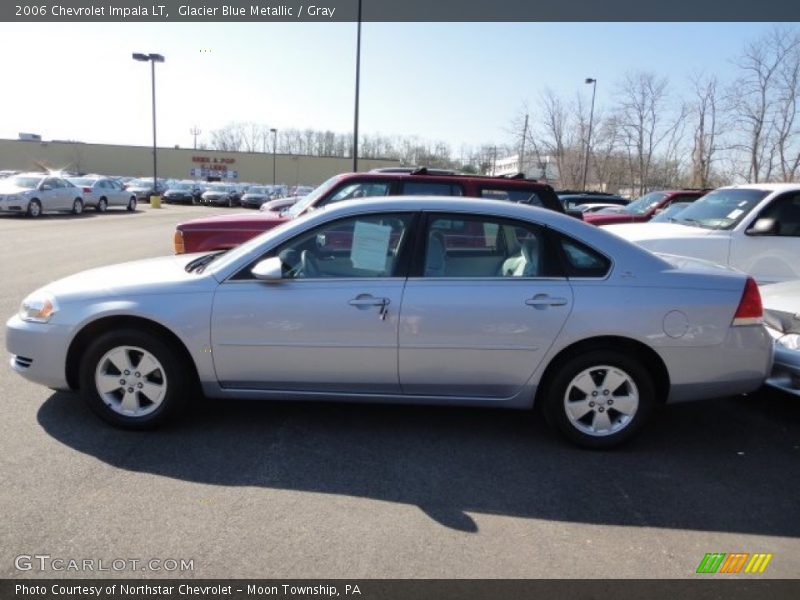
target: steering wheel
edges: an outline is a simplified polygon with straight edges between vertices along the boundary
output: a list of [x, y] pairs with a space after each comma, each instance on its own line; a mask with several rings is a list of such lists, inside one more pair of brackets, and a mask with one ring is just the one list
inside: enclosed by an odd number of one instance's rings
[[315, 278], [320, 276], [320, 270], [316, 259], [310, 251], [306, 250], [302, 250], [300, 258], [300, 269], [301, 277], [306, 278]]

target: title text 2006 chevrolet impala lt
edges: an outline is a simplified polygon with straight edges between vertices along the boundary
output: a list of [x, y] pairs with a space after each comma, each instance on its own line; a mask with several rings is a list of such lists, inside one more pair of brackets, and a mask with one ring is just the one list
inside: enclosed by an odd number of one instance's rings
[[540, 402], [550, 423], [573, 442], [592, 447], [610, 447], [638, 431], [656, 404], [751, 392], [763, 384], [772, 360], [772, 342], [763, 326], [760, 296], [753, 280], [736, 272], [669, 262], [609, 233], [552, 211], [497, 201], [434, 197], [392, 198], [340, 203], [289, 222], [223, 254], [187, 255], [128, 263], [88, 271], [54, 282], [28, 296], [6, 326], [12, 367], [24, 377], [55, 389], [77, 390], [100, 417], [120, 427], [141, 428], [158, 425], [191, 400], [194, 383], [209, 397], [398, 402], [528, 408]]

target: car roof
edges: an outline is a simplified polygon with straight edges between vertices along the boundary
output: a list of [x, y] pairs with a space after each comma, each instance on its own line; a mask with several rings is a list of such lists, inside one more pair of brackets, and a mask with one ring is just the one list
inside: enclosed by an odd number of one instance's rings
[[452, 172], [419, 170], [410, 172], [402, 171], [372, 171], [341, 174], [339, 181], [345, 181], [351, 179], [362, 179], [396, 181], [396, 180], [433, 181], [462, 182], [467, 181], [485, 184], [508, 184], [520, 186], [535, 186], [552, 189], [550, 185], [542, 181], [515, 176], [486, 176], [471, 174], [463, 174]]

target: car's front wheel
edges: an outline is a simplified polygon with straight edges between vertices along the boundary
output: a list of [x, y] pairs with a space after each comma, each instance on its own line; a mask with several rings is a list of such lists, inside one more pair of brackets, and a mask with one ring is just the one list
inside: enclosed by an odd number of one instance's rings
[[542, 400], [547, 421], [573, 442], [589, 448], [609, 448], [620, 444], [632, 437], [643, 425], [649, 416], [655, 404], [655, 391], [652, 378], [645, 367], [636, 359], [624, 353], [609, 349], [589, 351], [571, 358], [561, 365], [546, 386]]
[[78, 215], [82, 214], [84, 206], [82, 199], [76, 198], [73, 203], [72, 208], [72, 212], [74, 215]]
[[38, 199], [34, 199], [29, 202], [27, 209], [26, 216], [33, 218], [37, 218], [41, 216], [42, 210], [41, 204]]
[[116, 426], [131, 429], [144, 429], [158, 426], [173, 417], [185, 403], [188, 394], [194, 388], [189, 374], [192, 370], [187, 362], [175, 348], [146, 331], [120, 330], [100, 335], [84, 354], [80, 368], [81, 395], [93, 411], [104, 420]]
[[127, 211], [132, 212], [136, 211], [137, 203], [137, 199], [133, 196], [131, 196], [128, 202], [127, 207]]

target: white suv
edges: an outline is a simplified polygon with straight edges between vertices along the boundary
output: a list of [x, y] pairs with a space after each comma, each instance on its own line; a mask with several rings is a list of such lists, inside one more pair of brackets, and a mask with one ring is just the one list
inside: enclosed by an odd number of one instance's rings
[[719, 188], [697, 200], [666, 223], [648, 223], [610, 225], [603, 228], [654, 252], [698, 258], [738, 269], [752, 275], [761, 284], [800, 278], [800, 184], [748, 184]]

